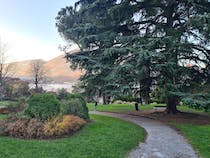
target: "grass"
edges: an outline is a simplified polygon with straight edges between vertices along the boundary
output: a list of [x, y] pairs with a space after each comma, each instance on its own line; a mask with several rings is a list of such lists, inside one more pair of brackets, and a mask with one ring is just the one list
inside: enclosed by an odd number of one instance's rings
[[202, 114], [206, 114], [210, 115], [210, 110], [209, 112], [205, 112], [204, 109], [197, 109], [191, 108], [187, 106], [177, 106], [178, 110], [185, 112], [189, 112]]
[[131, 149], [138, 145], [139, 141], [143, 141], [145, 137], [145, 131], [140, 127], [134, 124], [130, 123], [117, 119], [109, 117], [94, 115], [90, 115], [93, 122], [84, 127], [83, 129], [73, 136], [69, 138], [65, 138], [56, 140], [50, 140], [46, 141], [40, 140], [23, 140], [6, 137], [0, 137], [0, 158], [35, 158], [39, 157], [44, 158], [92, 158], [96, 157], [105, 158], [121, 158], [126, 156]]
[[17, 102], [14, 101], [0, 101], [0, 106], [12, 106]]
[[[119, 112], [134, 111], [135, 109], [134, 110], [134, 105], [130, 104], [111, 104], [105, 105], [99, 104], [97, 107], [97, 111], [115, 112]], [[198, 113], [203, 114], [209, 114], [210, 116], [210, 112], [205, 113], [203, 109], [194, 109], [187, 106], [177, 106], [177, 109], [181, 111], [188, 112]], [[158, 105], [159, 106], [163, 106], [166, 104], [159, 104], [153, 103], [155, 104], [143, 105], [139, 105], [139, 109], [140, 111], [143, 110], [149, 110], [153, 109], [153, 107]], [[88, 109], [91, 111], [95, 110], [94, 109], [94, 103], [88, 103]]]
[[6, 118], [7, 116], [8, 115], [0, 114], [0, 120]]
[[175, 124], [175, 127], [180, 130], [189, 141], [192, 145], [198, 152], [203, 158], [209, 158], [210, 156], [210, 125], [199, 125], [181, 124]]
[[[200, 155], [204, 158], [209, 158], [210, 156], [210, 125], [195, 125], [179, 123], [174, 124], [173, 122], [173, 126], [174, 126], [183, 133], [183, 134], [189, 141], [189, 142], [199, 154]], [[134, 105], [122, 104], [110, 104], [108, 105], [99, 105], [97, 108], [98, 111], [119, 112], [130, 111], [134, 111]], [[190, 112], [202, 114], [210, 114], [210, 112], [207, 113], [203, 111], [205, 110], [199, 109], [194, 109], [187, 106], [177, 106], [178, 110], [186, 112]], [[138, 106], [140, 107], [140, 111], [143, 110], [151, 110], [156, 104], [152, 104], [148, 105]], [[94, 104], [88, 104], [89, 111], [90, 110], [94, 110]]]
[[[134, 105], [130, 104], [112, 104], [104, 105], [100, 104], [97, 106], [97, 110], [100, 111], [115, 112], [121, 112], [130, 111], [134, 111], [135, 109]], [[154, 106], [158, 104], [149, 104], [150, 105], [139, 105], [139, 110], [146, 110], [153, 109]], [[89, 111], [94, 110], [94, 103], [88, 103], [88, 109], [91, 110]], [[159, 104], [159, 105], [163, 105], [161, 104]]]

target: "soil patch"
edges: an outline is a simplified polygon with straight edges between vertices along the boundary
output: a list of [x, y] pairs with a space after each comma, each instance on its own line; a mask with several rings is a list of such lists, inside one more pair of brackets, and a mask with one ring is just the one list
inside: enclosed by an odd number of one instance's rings
[[145, 110], [147, 111], [133, 112], [128, 112], [129, 115], [133, 115], [146, 117], [149, 118], [163, 122], [168, 124], [171, 123], [184, 123], [188, 124], [203, 125], [210, 125], [210, 117], [209, 115], [194, 113], [187, 112], [183, 112], [175, 114], [167, 114], [167, 113], [163, 111], [164, 112], [156, 112], [152, 110]]

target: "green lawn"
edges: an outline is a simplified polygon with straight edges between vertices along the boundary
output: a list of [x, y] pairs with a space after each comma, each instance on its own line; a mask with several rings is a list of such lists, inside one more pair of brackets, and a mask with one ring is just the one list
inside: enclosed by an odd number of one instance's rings
[[175, 124], [175, 127], [180, 130], [189, 141], [192, 145], [198, 152], [203, 158], [209, 158], [210, 156], [210, 125], [198, 125], [180, 124]]
[[210, 110], [209, 112], [205, 112], [204, 109], [197, 109], [191, 108], [187, 106], [177, 106], [178, 110], [186, 112], [191, 112], [195, 113], [206, 114], [210, 115]]
[[[181, 124], [175, 124], [174, 126], [182, 132], [183, 134], [189, 141], [192, 145], [197, 152], [198, 150], [199, 155], [203, 156], [205, 158], [209, 158], [210, 156], [210, 125], [206, 126], [202, 125], [202, 126], [197, 125]], [[97, 108], [98, 112], [99, 111], [117, 112], [130, 111], [134, 110], [134, 105], [122, 104], [110, 104], [108, 105], [99, 105]], [[188, 106], [177, 106], [177, 108], [181, 111], [199, 113], [206, 114], [210, 114], [210, 112], [207, 113], [202, 110], [189, 108]], [[146, 105], [140, 106], [140, 110], [149, 110], [153, 108], [153, 107], [158, 104], [149, 104], [151, 105]], [[94, 110], [94, 104], [89, 103], [88, 106], [89, 110]]]
[[60, 139], [56, 140], [40, 141], [34, 140], [23, 140], [5, 137], [0, 137], [0, 157], [3, 158], [121, 158], [126, 156], [131, 149], [138, 145], [139, 141], [144, 141], [146, 135], [144, 129], [134, 124], [130, 123], [117, 119], [109, 117], [94, 115], [90, 115], [93, 122], [86, 126], [79, 132], [73, 136], [69, 138]]
[[[97, 106], [97, 110], [100, 111], [115, 112], [131, 111], [134, 111], [135, 110], [134, 105], [130, 104], [132, 105], [126, 104], [112, 104], [104, 105], [100, 104]], [[139, 109], [142, 110], [153, 109], [151, 108], [155, 107], [153, 106], [158, 104], [151, 104], [149, 105], [139, 105]], [[94, 110], [94, 104], [92, 103], [88, 103], [88, 109], [91, 110], [89, 111]]]
[[[130, 104], [132, 105], [126, 104], [111, 104], [105, 105], [99, 104], [97, 107], [97, 111], [101, 111], [114, 112], [119, 112], [132, 111], [136, 110], [134, 108], [134, 105]], [[207, 112], [203, 112], [205, 111], [201, 109], [194, 109], [187, 106], [177, 106], [178, 110], [186, 112], [192, 112], [197, 113], [210, 114], [210, 112], [206, 113]], [[157, 105], [162, 106], [166, 105], [164, 104], [151, 104], [147, 105], [139, 105], [139, 109], [140, 111], [143, 110], [149, 110], [153, 109], [153, 107]], [[88, 108], [90, 111], [94, 110], [94, 104], [92, 103], [88, 103]]]

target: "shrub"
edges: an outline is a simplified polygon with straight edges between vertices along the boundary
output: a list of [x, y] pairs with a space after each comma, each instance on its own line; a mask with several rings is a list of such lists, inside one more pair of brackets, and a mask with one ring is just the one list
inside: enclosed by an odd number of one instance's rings
[[79, 94], [73, 94], [69, 93], [64, 89], [62, 89], [58, 91], [57, 98], [60, 100], [64, 100], [79, 99], [82, 103], [82, 104], [86, 105], [86, 102], [84, 98]]
[[29, 91], [29, 87], [28, 83], [21, 80], [16, 80], [18, 81], [13, 81], [11, 84], [13, 89], [12, 92], [13, 97], [16, 98], [25, 96], [29, 96], [30, 95]]
[[207, 94], [198, 93], [196, 94], [192, 94], [192, 95], [188, 97], [182, 98], [182, 101], [184, 105], [187, 105], [192, 108], [198, 109], [202, 109], [202, 108], [207, 112], [208, 112], [210, 105], [210, 99], [207, 98], [210, 98], [210, 96]]
[[77, 94], [64, 93], [66, 94], [61, 96], [63, 97], [57, 97], [62, 101], [61, 110], [62, 108], [62, 113], [65, 114], [72, 114], [78, 116], [82, 118], [87, 119], [89, 118], [88, 109], [86, 105], [86, 101], [85, 100], [81, 95]]
[[12, 86], [9, 84], [4, 82], [4, 83], [1, 84], [0, 89], [0, 100], [12, 100], [13, 96], [12, 98]]
[[63, 89], [59, 89], [57, 94], [57, 98], [60, 100], [67, 99], [69, 94], [66, 89], [62, 88]]
[[152, 91], [151, 96], [153, 99], [152, 101], [160, 103], [165, 103], [166, 100], [165, 91], [164, 89], [160, 87], [157, 87]]
[[68, 135], [73, 133], [78, 130], [83, 126], [86, 124], [85, 120], [80, 118], [76, 116], [70, 115], [64, 115], [63, 118], [59, 117], [57, 117], [48, 121], [47, 120], [44, 124], [44, 132], [45, 136], [50, 137], [54, 137], [66, 135], [68, 134]]
[[34, 88], [31, 88], [29, 92], [31, 94], [29, 95], [34, 95], [38, 93], [45, 93], [46, 92], [42, 87], [38, 87], [38, 89]]
[[54, 95], [45, 93], [46, 94], [37, 94], [30, 97], [28, 101], [28, 105], [26, 109], [25, 110], [24, 114], [32, 118], [36, 118], [42, 120], [46, 120], [52, 118], [54, 116], [58, 115], [60, 112], [60, 104], [59, 100], [56, 99]]
[[71, 134], [78, 130], [86, 124], [85, 120], [73, 115], [65, 115], [67, 116], [60, 117], [56, 117], [47, 121], [43, 122], [35, 118], [32, 118], [32, 119], [20, 116], [12, 116], [0, 121], [0, 135], [11, 136], [18, 138], [33, 139], [40, 139], [58, 137]]
[[19, 138], [29, 138], [27, 139], [36, 138], [44, 138], [43, 127], [43, 122], [42, 122], [37, 119], [31, 119], [22, 117], [12, 116], [0, 122], [1, 129], [0, 130], [0, 134], [3, 135], [11, 136]]
[[4, 124], [6, 125], [5, 128], [5, 132], [10, 136], [19, 137], [19, 138], [23, 137], [27, 137], [26, 131], [28, 122], [30, 120], [21, 118], [19, 119], [18, 119], [14, 122], [9, 122], [8, 124]]
[[124, 101], [127, 102], [136, 102], [136, 97], [132, 96], [116, 96], [112, 102], [114, 102], [118, 100]]
[[40, 121], [36, 119], [30, 119], [30, 121], [29, 121], [26, 129], [27, 133], [27, 138], [44, 138], [45, 136], [43, 132], [43, 122]]
[[124, 101], [120, 100], [116, 100], [115, 99], [114, 104], [123, 104]]
[[62, 113], [66, 115], [69, 114], [75, 115], [85, 119], [88, 119], [89, 118], [88, 111], [87, 106], [86, 108], [86, 104], [87, 103], [83, 104], [80, 99], [76, 98], [75, 99], [71, 99], [63, 102], [61, 106], [61, 109]]
[[20, 97], [18, 100], [18, 104], [26, 104], [26, 99], [24, 97]]

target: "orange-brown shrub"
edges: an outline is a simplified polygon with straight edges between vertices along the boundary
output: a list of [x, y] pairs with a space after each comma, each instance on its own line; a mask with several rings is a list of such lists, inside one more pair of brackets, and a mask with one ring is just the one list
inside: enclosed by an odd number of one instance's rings
[[21, 138], [40, 138], [44, 137], [43, 130], [43, 123], [40, 121], [36, 119], [20, 118], [13, 116], [14, 117], [10, 117], [0, 122], [1, 130], [0, 134], [5, 135]]
[[68, 135], [73, 133], [78, 130], [85, 125], [86, 121], [83, 119], [79, 117], [71, 115], [65, 115], [62, 117], [57, 117], [47, 121], [44, 124], [44, 134], [48, 137], [60, 136], [64, 135]]
[[43, 122], [42, 122], [37, 119], [30, 119], [30, 121], [28, 123], [26, 131], [27, 133], [27, 138], [44, 138], [45, 136], [44, 137], [43, 126]]
[[6, 133], [8, 133], [8, 135], [16, 137], [21, 137], [19, 138], [24, 137], [26, 137], [27, 136], [26, 129], [28, 122], [28, 120], [26, 119], [21, 119], [23, 118], [19, 119], [14, 122], [9, 122], [6, 127], [5, 130]]
[[67, 135], [69, 135], [80, 129], [80, 128], [86, 124], [85, 120], [76, 116], [70, 115], [63, 115], [65, 116], [56, 117], [47, 121], [43, 122], [35, 118], [31, 119], [23, 117], [19, 117], [15, 116], [9, 117], [1, 121], [0, 122], [0, 135], [11, 136], [19, 138], [34, 139], [40, 139], [57, 137], [61, 137]]

